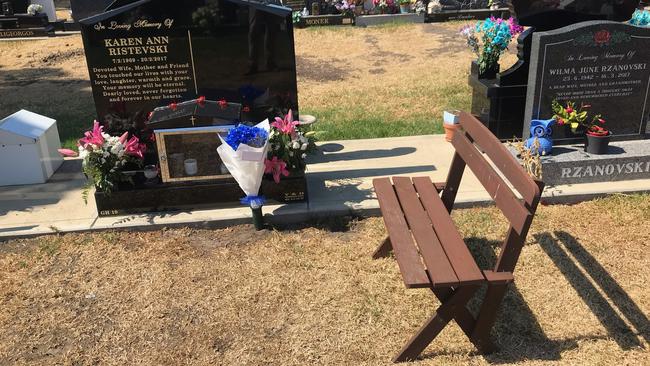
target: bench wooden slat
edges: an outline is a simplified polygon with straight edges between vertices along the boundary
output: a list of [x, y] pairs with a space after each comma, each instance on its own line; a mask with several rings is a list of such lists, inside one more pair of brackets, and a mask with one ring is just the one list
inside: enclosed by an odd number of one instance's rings
[[394, 254], [401, 272], [404, 283], [407, 288], [415, 288], [430, 287], [431, 283], [429, 278], [426, 273], [416, 246], [410, 233], [392, 184], [389, 178], [381, 178], [372, 180], [379, 201], [381, 210], [385, 225], [389, 235]]
[[421, 204], [410, 178], [406, 177], [393, 177], [393, 181], [398, 198], [409, 226], [419, 248], [430, 277], [434, 287], [453, 286], [457, 286], [459, 281], [439, 240], [434, 231], [430, 220]]
[[431, 180], [427, 177], [415, 177], [413, 182], [422, 203], [433, 225], [434, 230], [460, 282], [464, 284], [471, 284], [484, 282], [486, 280], [449, 215], [445, 206], [435, 189]]
[[532, 179], [523, 169], [519, 168], [519, 164], [513, 156], [502, 143], [495, 143], [496, 138], [492, 134], [487, 127], [472, 115], [466, 112], [461, 112], [460, 117], [460, 124], [469, 134], [472, 138], [489, 157], [495, 165], [511, 183], [529, 205], [540, 192], [539, 188]]
[[503, 213], [518, 233], [521, 233], [528, 220], [532, 215], [522, 202], [518, 200], [511, 189], [482, 155], [463, 133], [455, 133], [452, 142], [458, 154], [460, 155]]

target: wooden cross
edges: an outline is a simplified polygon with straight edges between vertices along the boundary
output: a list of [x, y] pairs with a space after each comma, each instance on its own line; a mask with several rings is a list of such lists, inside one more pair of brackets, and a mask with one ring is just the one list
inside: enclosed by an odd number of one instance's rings
[[195, 126], [195, 121], [196, 119], [193, 115], [190, 119], [192, 123], [193, 126]]

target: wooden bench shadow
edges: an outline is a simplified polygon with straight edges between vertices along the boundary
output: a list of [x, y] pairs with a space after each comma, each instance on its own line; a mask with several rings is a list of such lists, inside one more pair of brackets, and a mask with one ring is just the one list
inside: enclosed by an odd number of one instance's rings
[[[564, 231], [555, 231], [553, 236], [549, 233], [544, 233], [533, 235], [541, 247], [565, 277], [572, 287], [598, 319], [609, 335], [623, 351], [645, 346], [640, 341], [639, 336], [650, 343], [650, 321], [633, 300], [607, 271], [585, 248], [575, 237]], [[598, 288], [607, 295], [607, 299], [599, 292]], [[614, 307], [618, 310], [623, 317], [617, 313]], [[633, 330], [626, 322], [632, 325]], [[579, 268], [578, 263], [585, 273]], [[598, 285], [597, 289], [593, 284]]]

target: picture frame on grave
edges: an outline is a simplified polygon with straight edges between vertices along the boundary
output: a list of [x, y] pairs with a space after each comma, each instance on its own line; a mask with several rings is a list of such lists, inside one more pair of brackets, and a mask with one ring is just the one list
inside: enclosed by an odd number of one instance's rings
[[[231, 179], [231, 175], [222, 173], [222, 163], [216, 148], [221, 145], [218, 135], [226, 135], [233, 125], [215, 126], [154, 130], [160, 166], [160, 174], [164, 183], [185, 182], [226, 179]], [[187, 172], [186, 164], [196, 164], [197, 172]]]

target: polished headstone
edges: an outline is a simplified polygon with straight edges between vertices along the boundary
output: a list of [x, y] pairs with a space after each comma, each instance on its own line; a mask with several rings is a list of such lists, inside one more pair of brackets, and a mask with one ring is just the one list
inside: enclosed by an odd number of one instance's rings
[[512, 5], [513, 11], [518, 20], [521, 25], [532, 26], [539, 30], [548, 30], [562, 27], [583, 21], [598, 20], [624, 21], [629, 19], [634, 11], [638, 6], [640, 0], [566, 0], [562, 1], [556, 0], [512, 0]]
[[[553, 99], [562, 102], [571, 101], [593, 105], [590, 109], [592, 115], [602, 114], [607, 121], [607, 127], [613, 132], [613, 139], [643, 139], [648, 132], [647, 128], [650, 115], [649, 93], [650, 89], [650, 28], [637, 27], [624, 23], [605, 21], [593, 21], [578, 24], [548, 32], [536, 32], [533, 37], [524, 130], [525, 136], [531, 119], [544, 119], [551, 118], [553, 114], [551, 107]], [[568, 126], [555, 126], [553, 136], [556, 143], [570, 143], [582, 139], [583, 132], [573, 133]]]
[[70, 5], [72, 12], [72, 16], [74, 20], [78, 21], [85, 18], [97, 15], [103, 12], [116, 1], [112, 0], [70, 0]]
[[298, 108], [297, 99], [296, 72], [291, 12], [288, 8], [251, 1], [231, 0], [198, 0], [184, 1], [180, 7], [178, 1], [166, 0], [141, 0], [81, 21], [84, 45], [98, 118], [112, 132], [143, 129], [149, 113], [156, 108], [195, 99], [202, 96], [215, 101], [224, 100], [242, 105], [246, 121], [257, 122], [280, 115], [291, 109], [296, 113]]

